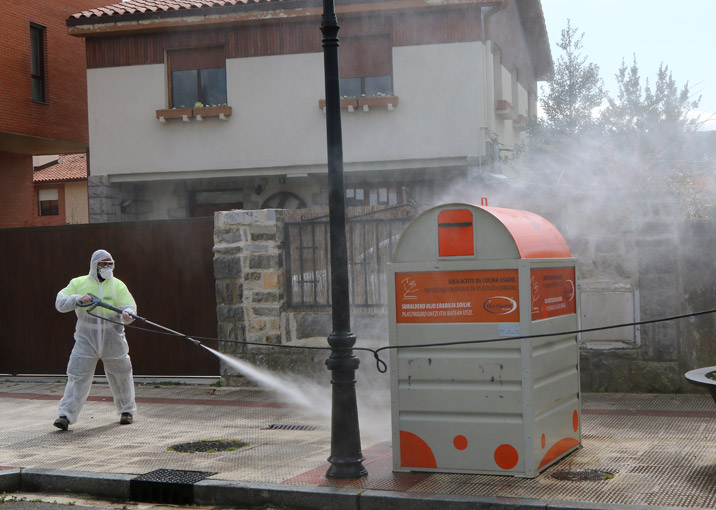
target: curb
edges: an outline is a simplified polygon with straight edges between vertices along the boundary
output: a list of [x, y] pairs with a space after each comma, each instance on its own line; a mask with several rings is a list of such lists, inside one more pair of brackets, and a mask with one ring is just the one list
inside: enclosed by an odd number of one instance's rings
[[[253, 507], [274, 506], [293, 508], [310, 508], [314, 510], [386, 510], [491, 510], [654, 510], [654, 506], [591, 503], [496, 497], [371, 490], [356, 488], [336, 488], [332, 487], [257, 483], [250, 485], [230, 481], [212, 480], [203, 480], [193, 484], [193, 505], [234, 507], [240, 505]], [[0, 468], [0, 491], [10, 493], [19, 491], [35, 493], [81, 494], [96, 498], [123, 501], [130, 501], [130, 483], [137, 475], [57, 470], [10, 468], [6, 469]], [[676, 507], [658, 507], [662, 510], [684, 510]], [[688, 510], [706, 510], [692, 508]]]
[[0, 468], [0, 491], [9, 493], [19, 490], [21, 485], [21, 468], [8, 468], [6, 469]]
[[[34, 468], [21, 469], [18, 490], [36, 493], [57, 493], [88, 494], [94, 497], [118, 500], [130, 500], [130, 480], [137, 477], [134, 475], [124, 475], [120, 474], [57, 470], [50, 470]], [[2, 473], [0, 473], [0, 481], [2, 478]]]
[[270, 484], [257, 484], [248, 485], [225, 481], [215, 480], [204, 480], [194, 484], [194, 504], [202, 506], [234, 506], [241, 505], [262, 507], [267, 505], [291, 508], [309, 508], [317, 510], [359, 510], [358, 500], [361, 499], [360, 509], [363, 510], [361, 495], [365, 492], [363, 489], [323, 487], [296, 485]]

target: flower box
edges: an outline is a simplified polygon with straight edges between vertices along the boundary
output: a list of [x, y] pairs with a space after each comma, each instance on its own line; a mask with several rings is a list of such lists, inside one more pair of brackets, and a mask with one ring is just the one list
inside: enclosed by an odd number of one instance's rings
[[527, 117], [525, 115], [519, 114], [515, 120], [514, 119], [513, 125], [514, 129], [521, 131], [527, 130], [529, 125], [529, 121]]
[[167, 119], [182, 119], [183, 116], [192, 117], [192, 108], [176, 108], [174, 109], [164, 109], [156, 110], [156, 118], [161, 120], [162, 118]]
[[194, 116], [201, 116], [202, 118], [213, 117], [222, 117], [220, 116], [229, 117], [232, 113], [232, 107], [228, 106], [207, 106], [209, 107], [194, 108], [193, 111]]
[[[341, 109], [349, 109], [351, 108], [356, 109], [358, 106], [358, 102], [357, 98], [351, 97], [347, 97], [345, 98], [341, 98]], [[326, 108], [326, 100], [322, 98], [319, 102], [319, 108], [322, 110]]]
[[398, 102], [398, 96], [373, 96], [365, 97], [358, 97], [358, 108], [369, 107], [393, 107], [397, 106]]
[[514, 107], [509, 101], [502, 99], [496, 101], [496, 107], [495, 105], [496, 114], [501, 117], [507, 119], [514, 119]]

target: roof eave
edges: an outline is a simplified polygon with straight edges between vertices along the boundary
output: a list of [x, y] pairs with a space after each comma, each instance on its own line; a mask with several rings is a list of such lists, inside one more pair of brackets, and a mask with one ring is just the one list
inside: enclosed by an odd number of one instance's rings
[[549, 40], [541, 2], [540, 0], [517, 0], [516, 3], [519, 10], [521, 20], [525, 33], [535, 69], [535, 79], [538, 81], [550, 80], [554, 73], [554, 63], [552, 58]]
[[63, 178], [59, 179], [37, 180], [33, 180], [33, 185], [56, 184], [71, 182], [79, 182], [86, 181], [89, 179], [86, 177], [78, 177], [74, 178]]
[[[194, 27], [201, 25], [264, 21], [323, 16], [323, 0], [285, 0], [280, 2], [265, 2], [196, 8], [186, 8], [163, 11], [152, 11], [94, 16], [87, 16], [82, 13], [75, 14], [66, 20], [69, 35], [86, 36], [124, 31], [151, 30], [169, 28]], [[343, 0], [335, 8], [337, 14], [346, 14], [421, 8], [430, 8], [451, 7], [463, 5], [479, 5], [493, 0]]]

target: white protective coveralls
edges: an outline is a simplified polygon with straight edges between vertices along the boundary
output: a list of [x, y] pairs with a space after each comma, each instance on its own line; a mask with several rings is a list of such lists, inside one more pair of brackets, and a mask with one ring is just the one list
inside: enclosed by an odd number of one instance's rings
[[[67, 367], [67, 384], [59, 406], [59, 415], [67, 417], [70, 424], [75, 423], [82, 407], [89, 395], [98, 359], [102, 360], [107, 378], [118, 413], [136, 413], [135, 395], [131, 362], [128, 352], [128, 346], [124, 333], [124, 326], [93, 317], [87, 313], [88, 308], [77, 307], [78, 299], [88, 293], [96, 295], [104, 302], [136, 315], [136, 304], [126, 285], [120, 280], [112, 276], [101, 282], [98, 277], [98, 262], [107, 258], [111, 259], [111, 255], [106, 250], [96, 250], [91, 257], [89, 275], [73, 278], [68, 285], [57, 294], [55, 307], [60, 312], [76, 311], [77, 321], [74, 336], [75, 342]], [[117, 322], [122, 322], [122, 315], [102, 307], [96, 307], [91, 313], [105, 317]]]

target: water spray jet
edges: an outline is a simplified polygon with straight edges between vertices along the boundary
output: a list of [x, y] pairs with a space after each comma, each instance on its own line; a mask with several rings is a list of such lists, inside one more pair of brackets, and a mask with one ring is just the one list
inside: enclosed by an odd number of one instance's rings
[[[318, 396], [312, 400], [285, 380], [260, 369], [246, 362], [224, 354], [204, 345], [200, 341], [189, 336], [148, 320], [135, 314], [128, 313], [134, 319], [190, 341], [196, 345], [205, 349], [255, 382], [276, 391], [288, 401], [312, 410], [325, 407], [325, 403], [317, 402]], [[91, 302], [80, 306], [88, 308], [87, 313], [104, 320], [110, 320], [91, 313], [95, 308], [100, 307], [122, 314], [124, 310], [113, 306], [103, 301], [99, 297], [92, 294], [88, 294], [91, 298]]]

